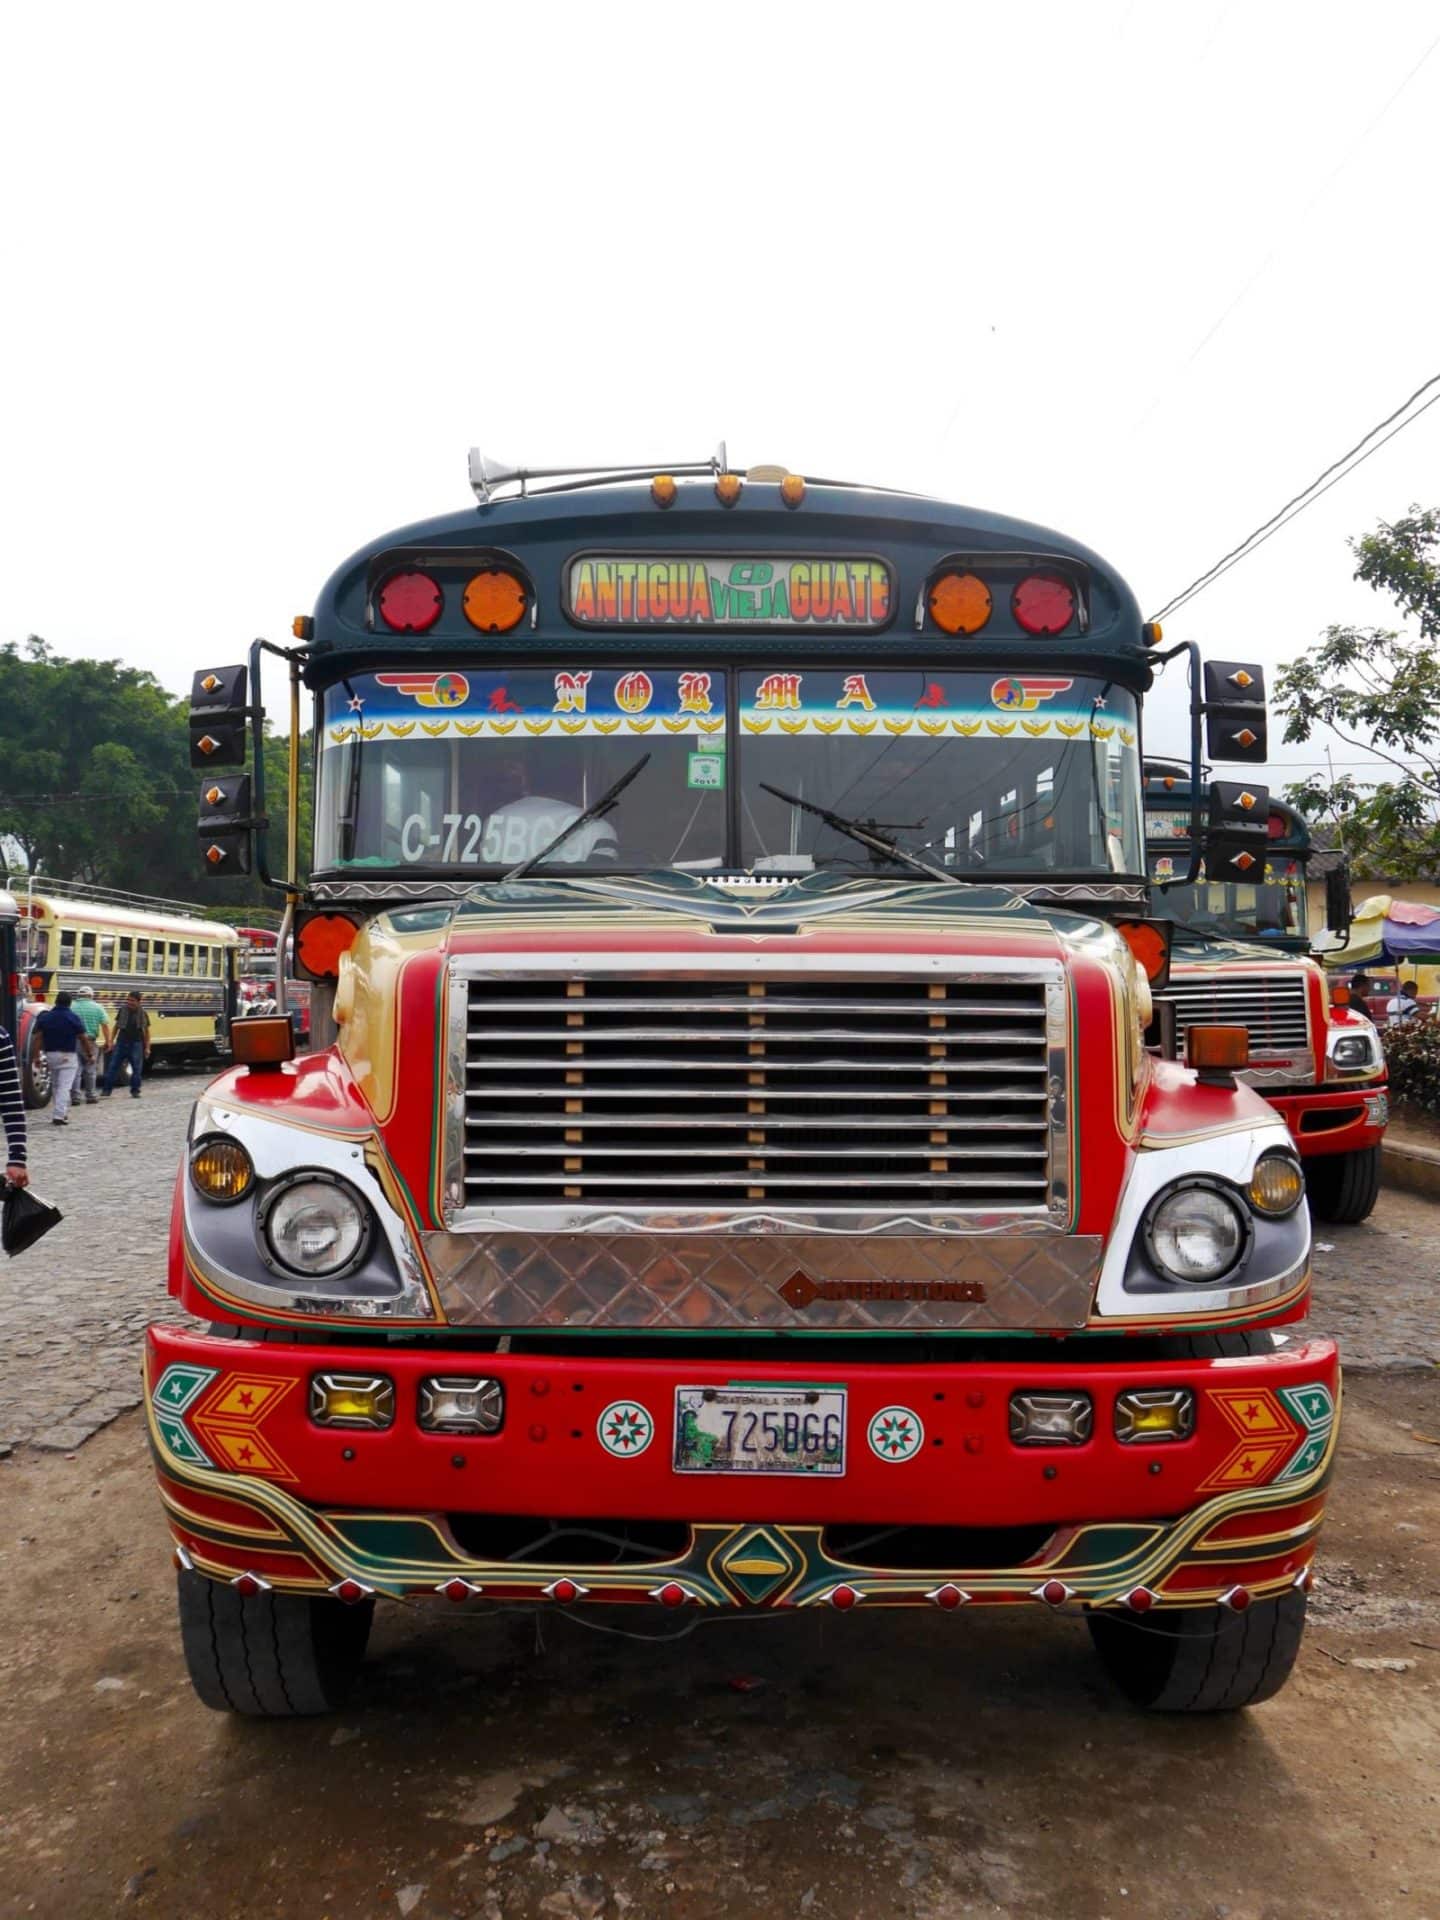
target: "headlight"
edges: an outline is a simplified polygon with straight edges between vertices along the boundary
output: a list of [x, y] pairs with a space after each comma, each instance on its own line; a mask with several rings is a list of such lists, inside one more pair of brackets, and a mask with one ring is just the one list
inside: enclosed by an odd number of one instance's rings
[[1154, 1203], [1146, 1217], [1145, 1234], [1151, 1257], [1159, 1271], [1170, 1279], [1193, 1284], [1206, 1284], [1218, 1279], [1236, 1265], [1245, 1247], [1247, 1230], [1238, 1208], [1218, 1190], [1201, 1184], [1173, 1188]]
[[1343, 1029], [1331, 1035], [1328, 1044], [1329, 1058], [1336, 1068], [1353, 1070], [1379, 1065], [1378, 1052], [1372, 1031], [1347, 1031]]
[[365, 1202], [348, 1184], [334, 1176], [311, 1170], [288, 1181], [265, 1200], [260, 1223], [264, 1244], [276, 1263], [290, 1272], [311, 1277], [338, 1275], [359, 1264], [368, 1250], [372, 1232], [372, 1216]]

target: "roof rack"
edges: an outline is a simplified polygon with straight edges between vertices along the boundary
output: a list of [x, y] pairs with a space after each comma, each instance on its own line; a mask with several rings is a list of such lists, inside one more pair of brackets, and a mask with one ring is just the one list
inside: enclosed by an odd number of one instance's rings
[[149, 895], [97, 884], [59, 879], [43, 873], [24, 871], [0, 871], [0, 888], [12, 892], [18, 899], [35, 891], [99, 905], [126, 907], [142, 911], [179, 914], [198, 919], [206, 918], [205, 910], [194, 902]]
[[468, 466], [470, 483], [481, 505], [488, 505], [498, 488], [518, 484], [520, 498], [526, 495], [528, 483], [538, 480], [564, 480], [566, 486], [540, 489], [544, 491], [564, 491], [666, 473], [673, 475], [719, 474], [727, 470], [727, 449], [723, 440], [706, 460], [619, 466], [541, 467], [515, 467], [487, 456], [477, 446], [469, 449]]

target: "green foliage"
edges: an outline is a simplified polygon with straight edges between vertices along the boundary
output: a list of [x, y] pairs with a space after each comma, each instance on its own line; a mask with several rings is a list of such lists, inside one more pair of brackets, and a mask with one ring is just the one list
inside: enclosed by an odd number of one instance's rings
[[[41, 862], [44, 874], [238, 910], [268, 898], [256, 876], [215, 880], [203, 871], [196, 829], [201, 774], [190, 769], [187, 702], [169, 695], [149, 673], [111, 660], [60, 659], [37, 635], [20, 647], [13, 642], [0, 647], [0, 839], [32, 869]], [[264, 744], [272, 868], [284, 866], [288, 741], [269, 735]], [[311, 815], [310, 740], [302, 739], [300, 850], [308, 855]]]
[[1382, 627], [1330, 626], [1314, 652], [1280, 669], [1276, 705], [1287, 717], [1286, 742], [1306, 742], [1320, 728], [1392, 765], [1392, 775], [1371, 781], [1315, 776], [1287, 788], [1287, 798], [1305, 814], [1328, 821], [1361, 876], [1396, 880], [1431, 879], [1440, 871], [1440, 657], [1433, 644], [1440, 635], [1440, 510], [1414, 507], [1408, 516], [1350, 543], [1357, 560], [1356, 577], [1386, 595], [1419, 630], [1419, 639]]
[[1417, 1017], [1398, 1025], [1382, 1029], [1381, 1035], [1389, 1073], [1390, 1092], [1394, 1099], [1402, 1099], [1429, 1112], [1440, 1113], [1440, 1023], [1432, 1017]]

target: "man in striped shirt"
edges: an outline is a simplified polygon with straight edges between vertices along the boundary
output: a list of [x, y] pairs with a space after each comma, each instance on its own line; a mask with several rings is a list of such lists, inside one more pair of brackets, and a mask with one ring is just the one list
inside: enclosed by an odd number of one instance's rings
[[26, 1122], [22, 1088], [17, 1057], [10, 1033], [0, 1025], [0, 1121], [3, 1125], [7, 1143], [5, 1177], [10, 1184], [20, 1187], [28, 1186]]

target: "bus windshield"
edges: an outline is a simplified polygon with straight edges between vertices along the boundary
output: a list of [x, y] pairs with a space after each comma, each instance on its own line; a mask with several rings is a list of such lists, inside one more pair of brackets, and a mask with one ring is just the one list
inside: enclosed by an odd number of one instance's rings
[[[1296, 860], [1267, 863], [1263, 881], [1250, 883], [1208, 882], [1202, 877], [1193, 885], [1171, 886], [1157, 899], [1156, 911], [1207, 935], [1242, 938], [1286, 936], [1309, 941], [1308, 905], [1303, 864]], [[1185, 859], [1177, 854], [1152, 857], [1152, 875], [1158, 886], [1185, 868]]]
[[432, 670], [354, 675], [323, 695], [315, 870], [383, 869], [490, 878], [534, 857], [644, 754], [650, 759], [606, 818], [586, 823], [550, 854], [545, 866], [567, 872], [735, 869], [799, 874], [817, 869], [907, 871], [769, 792], [772, 785], [849, 819], [874, 822], [900, 845], [962, 876], [1144, 874], [1137, 710], [1133, 696], [1101, 679], [1038, 674], [1014, 677], [930, 667], [868, 671], [784, 661], [763, 668], [626, 666]]

